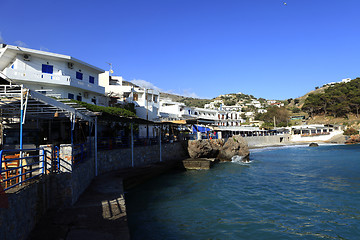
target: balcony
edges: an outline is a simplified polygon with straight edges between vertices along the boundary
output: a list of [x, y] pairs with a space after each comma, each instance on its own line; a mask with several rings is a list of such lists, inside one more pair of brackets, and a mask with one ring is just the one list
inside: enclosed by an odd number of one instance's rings
[[88, 91], [94, 92], [100, 94], [105, 94], [105, 88], [94, 84], [89, 83], [84, 80], [73, 79], [69, 76], [57, 75], [43, 73], [37, 72], [24, 71], [20, 71], [9, 68], [4, 71], [5, 75], [11, 79], [27, 82], [34, 84], [39, 83], [49, 84], [61, 86], [69, 86], [79, 88]]

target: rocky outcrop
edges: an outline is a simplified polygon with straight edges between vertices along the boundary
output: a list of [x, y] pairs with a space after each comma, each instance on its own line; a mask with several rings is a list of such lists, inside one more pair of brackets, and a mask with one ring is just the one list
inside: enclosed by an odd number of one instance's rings
[[237, 155], [241, 157], [245, 160], [247, 160], [249, 156], [249, 151], [247, 143], [241, 136], [233, 136], [224, 143], [224, 140], [220, 139], [208, 140], [199, 140], [189, 141], [188, 146], [188, 151], [190, 158], [196, 159], [199, 158], [216, 158], [222, 161], [231, 161], [232, 157]]
[[242, 157], [245, 162], [249, 157], [249, 153], [250, 154], [247, 142], [241, 136], [237, 135], [236, 136], [230, 137], [226, 142], [222, 148], [221, 148], [217, 157], [219, 160], [224, 161], [231, 161], [232, 157], [236, 155]]
[[360, 135], [350, 135], [352, 136], [347, 136], [347, 140], [346, 140], [345, 144], [356, 144], [360, 143]]
[[315, 142], [311, 143], [310, 142], [309, 147], [318, 147], [319, 146], [318, 143], [313, 143]]
[[224, 141], [220, 139], [215, 139], [211, 140], [199, 140], [189, 141], [188, 146], [188, 151], [190, 158], [196, 159], [199, 158], [216, 158], [219, 152], [220, 148], [224, 145]]

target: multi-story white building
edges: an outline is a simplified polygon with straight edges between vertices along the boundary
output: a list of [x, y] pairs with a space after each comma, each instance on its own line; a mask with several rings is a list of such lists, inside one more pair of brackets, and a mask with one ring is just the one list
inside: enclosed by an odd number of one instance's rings
[[[107, 71], [99, 75], [99, 84], [105, 88], [105, 94], [110, 97], [117, 99], [118, 103], [134, 103], [137, 116], [143, 119], [151, 121], [157, 121], [160, 116], [159, 112], [160, 104], [160, 95], [159, 91], [152, 89], [147, 89], [136, 85], [130, 82], [126, 81], [120, 76], [110, 76], [108, 71]], [[148, 125], [139, 125], [139, 133], [140, 137], [152, 137], [156, 136], [155, 129], [153, 126], [149, 126], [149, 130], [147, 130]]]
[[159, 112], [161, 120], [169, 121], [180, 120], [188, 119], [192, 117], [192, 108], [188, 107], [183, 103], [177, 102], [175, 102], [170, 99], [160, 99], [160, 107]]
[[244, 106], [238, 105], [228, 106], [224, 105], [226, 106], [221, 106], [221, 110], [228, 111], [237, 111], [241, 112], [243, 107]]
[[107, 101], [104, 95], [105, 91], [104, 87], [99, 86], [98, 78], [100, 73], [104, 72], [103, 70], [84, 62], [70, 56], [43, 51], [3, 44], [0, 44], [0, 71], [9, 78], [13, 80], [18, 84], [22, 84], [26, 87], [51, 97], [73, 99], [93, 104], [107, 106]]
[[246, 122], [246, 120], [242, 118], [242, 114], [244, 114], [245, 113], [234, 111], [226, 111], [222, 110], [224, 111], [218, 111], [218, 116], [216, 121], [215, 122], [216, 125], [221, 126], [240, 126], [241, 124]]

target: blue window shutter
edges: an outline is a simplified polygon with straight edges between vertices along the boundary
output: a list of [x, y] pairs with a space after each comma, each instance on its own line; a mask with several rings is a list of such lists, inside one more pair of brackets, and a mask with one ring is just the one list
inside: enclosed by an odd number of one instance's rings
[[76, 78], [80, 80], [84, 79], [83, 78], [83, 73], [77, 72], [76, 73]]
[[42, 73], [46, 73], [51, 74], [53, 73], [53, 66], [52, 65], [42, 64]]

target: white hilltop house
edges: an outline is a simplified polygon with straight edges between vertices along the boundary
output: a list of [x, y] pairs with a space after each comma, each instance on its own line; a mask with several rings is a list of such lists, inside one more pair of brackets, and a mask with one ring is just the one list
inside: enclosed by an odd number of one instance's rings
[[[130, 82], [126, 81], [120, 76], [110, 76], [109, 70], [99, 75], [99, 84], [105, 88], [105, 93], [107, 96], [117, 100], [118, 103], [134, 103], [137, 116], [143, 119], [151, 121], [155, 121], [159, 120], [160, 96], [159, 91], [152, 89], [147, 89], [136, 85]], [[148, 125], [144, 124], [139, 126], [139, 137], [156, 137], [156, 129], [151, 125], [149, 125], [149, 130], [147, 130]]]
[[211, 109], [215, 110], [221, 108], [219, 107], [223, 104], [223, 100], [215, 100], [209, 103], [210, 104], [205, 104], [204, 107], [206, 109]]
[[262, 108], [263, 107], [261, 103], [259, 102], [261, 101], [256, 100], [252, 100], [251, 102], [246, 104], [246, 106], [253, 106], [257, 108]]
[[22, 84], [26, 87], [48, 96], [58, 98], [64, 98], [73, 99], [93, 104], [107, 106], [107, 99], [104, 95], [105, 91], [104, 87], [99, 86], [99, 75], [103, 70], [87, 63], [67, 55], [60, 54], [37, 50], [15, 46], [4, 44], [0, 44], [0, 70], [4, 75], [13, 80], [18, 84]]
[[349, 78], [345, 78], [344, 80], [343, 78], [341, 82], [343, 83], [347, 83], [351, 81], [353, 79]]

